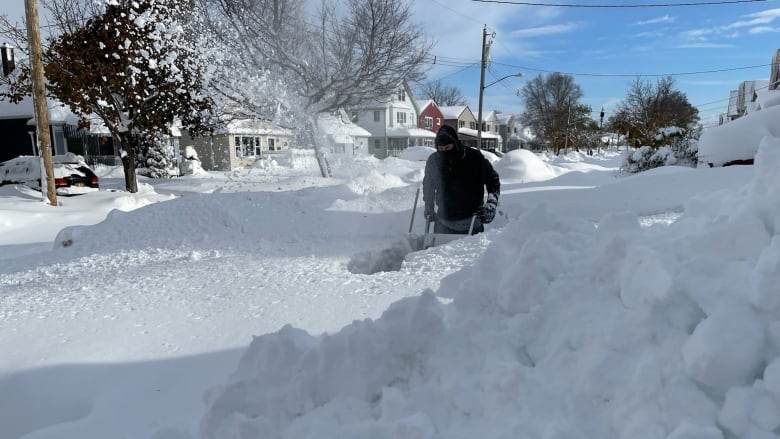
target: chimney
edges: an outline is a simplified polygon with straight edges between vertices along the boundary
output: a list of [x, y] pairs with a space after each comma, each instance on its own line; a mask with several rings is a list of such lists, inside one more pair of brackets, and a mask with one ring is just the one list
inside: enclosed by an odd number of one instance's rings
[[2, 47], [0, 47], [0, 53], [2, 56], [2, 68], [4, 77], [9, 76], [15, 69], [15, 64], [13, 48], [8, 43], [4, 43]]

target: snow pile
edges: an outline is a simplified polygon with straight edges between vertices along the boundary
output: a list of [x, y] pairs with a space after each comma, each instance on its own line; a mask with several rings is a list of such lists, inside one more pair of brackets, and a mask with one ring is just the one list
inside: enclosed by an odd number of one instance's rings
[[432, 291], [394, 303], [378, 320], [356, 321], [334, 334], [315, 337], [291, 327], [255, 339], [227, 383], [207, 394], [208, 409], [200, 424], [204, 438], [517, 438], [772, 438], [780, 425], [780, 305], [776, 281], [780, 274], [780, 181], [780, 139], [764, 139], [758, 154], [755, 178], [745, 190], [691, 199], [682, 217], [673, 225], [641, 228], [637, 217], [629, 213], [609, 213], [596, 227], [590, 222], [557, 214], [545, 208], [532, 209], [502, 229], [472, 238], [492, 240], [477, 262], [445, 278], [437, 292]]
[[527, 182], [542, 181], [551, 179], [561, 174], [552, 167], [543, 161], [535, 154], [527, 150], [520, 149], [508, 152], [503, 156], [499, 162], [495, 163], [495, 168], [501, 177], [502, 183]]
[[405, 160], [414, 161], [426, 161], [429, 155], [437, 150], [433, 149], [435, 148], [424, 146], [412, 146], [401, 151], [398, 157]]
[[403, 187], [408, 184], [396, 175], [387, 173], [381, 173], [376, 170], [372, 170], [365, 174], [361, 175], [352, 180], [345, 185], [356, 194], [361, 195], [368, 195], [382, 192], [391, 188]]
[[699, 142], [699, 163], [707, 165], [720, 166], [731, 161], [753, 159], [763, 138], [767, 136], [780, 137], [780, 124], [775, 123], [780, 117], [780, 106], [775, 105], [742, 117], [722, 125], [708, 128], [702, 132]]
[[201, 161], [198, 156], [197, 152], [193, 146], [185, 146], [182, 155], [182, 159], [180, 165], [180, 171], [181, 175], [205, 175], [206, 171], [202, 167]]

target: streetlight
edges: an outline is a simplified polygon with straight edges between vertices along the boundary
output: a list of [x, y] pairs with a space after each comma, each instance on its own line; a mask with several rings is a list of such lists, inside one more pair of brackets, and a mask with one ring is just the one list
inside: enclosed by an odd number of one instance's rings
[[[502, 77], [484, 86], [484, 58], [483, 60], [483, 68], [481, 74], [479, 97], [478, 115], [477, 130], [477, 145], [478, 149], [482, 149], [482, 143], [481, 145], [482, 135], [482, 122], [483, 104], [483, 100], [484, 90], [489, 87], [499, 82], [511, 77], [523, 77], [524, 73], [520, 72]], [[483, 53], [483, 59], [484, 57], [484, 51]]]

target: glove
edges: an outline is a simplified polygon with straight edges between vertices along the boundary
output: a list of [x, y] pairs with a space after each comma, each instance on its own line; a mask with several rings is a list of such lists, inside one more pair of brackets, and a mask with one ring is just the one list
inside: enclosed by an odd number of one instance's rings
[[490, 195], [489, 193], [486, 201], [480, 209], [479, 214], [480, 219], [483, 224], [488, 224], [492, 222], [495, 216], [497, 208], [498, 203], [497, 199], [497, 195], [491, 193]]
[[436, 222], [436, 213], [435, 213], [433, 205], [427, 205], [425, 206], [424, 215], [425, 219], [430, 222]]

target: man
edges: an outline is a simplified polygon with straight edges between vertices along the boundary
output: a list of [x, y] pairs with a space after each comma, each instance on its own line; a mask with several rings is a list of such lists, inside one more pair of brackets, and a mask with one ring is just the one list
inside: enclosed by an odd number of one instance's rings
[[[472, 234], [484, 231], [484, 225], [493, 221], [496, 212], [500, 190], [499, 176], [488, 161], [479, 150], [465, 147], [459, 139], [456, 131], [452, 127], [444, 125], [439, 129], [435, 141], [437, 151], [430, 155], [426, 163], [423, 185], [423, 198], [425, 205], [424, 215], [427, 221], [435, 222], [434, 233], [457, 234], [467, 234], [472, 222], [472, 218], [476, 215]], [[487, 200], [482, 204], [486, 187], [488, 193]], [[434, 203], [438, 209], [434, 210]]]

